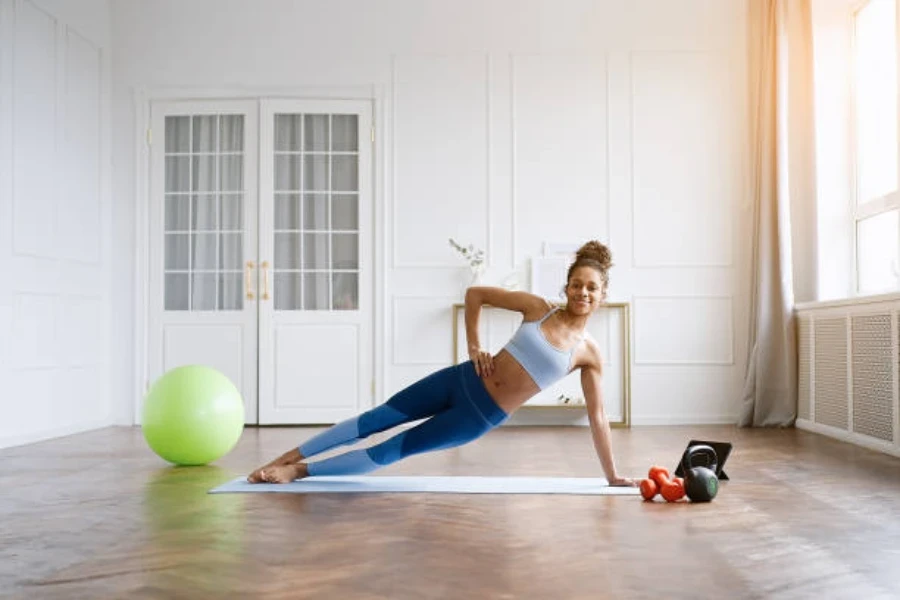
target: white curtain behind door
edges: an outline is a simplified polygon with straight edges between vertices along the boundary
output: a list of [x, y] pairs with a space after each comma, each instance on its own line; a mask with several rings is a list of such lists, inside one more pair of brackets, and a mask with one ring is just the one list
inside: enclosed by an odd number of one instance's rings
[[165, 310], [191, 310], [195, 311], [238, 310], [243, 309], [243, 222], [244, 124], [242, 115], [192, 115], [166, 117], [165, 296]]
[[274, 309], [280, 311], [355, 310], [359, 307], [359, 205], [359, 152], [357, 115], [276, 113], [273, 121], [274, 145]]

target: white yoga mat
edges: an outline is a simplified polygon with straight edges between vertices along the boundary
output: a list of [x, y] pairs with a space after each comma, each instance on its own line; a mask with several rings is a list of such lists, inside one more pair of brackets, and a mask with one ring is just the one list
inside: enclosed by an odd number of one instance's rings
[[467, 494], [559, 494], [582, 495], [640, 495], [639, 488], [610, 486], [604, 478], [568, 477], [499, 477], [477, 476], [315, 476], [284, 484], [248, 483], [245, 477], [237, 478], [213, 489], [208, 493], [444, 493]]

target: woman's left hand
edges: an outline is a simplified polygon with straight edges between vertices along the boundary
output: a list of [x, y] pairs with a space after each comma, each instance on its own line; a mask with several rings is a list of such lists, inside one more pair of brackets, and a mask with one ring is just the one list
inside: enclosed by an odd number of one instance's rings
[[615, 487], [635, 487], [639, 486], [639, 480], [631, 478], [621, 477], [616, 477], [609, 480], [609, 485]]

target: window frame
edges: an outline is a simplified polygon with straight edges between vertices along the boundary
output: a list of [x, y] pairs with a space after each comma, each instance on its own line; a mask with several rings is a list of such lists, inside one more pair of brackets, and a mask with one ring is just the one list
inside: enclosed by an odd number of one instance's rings
[[[853, 287], [855, 295], [867, 295], [871, 292], [864, 292], [860, 290], [859, 228], [861, 221], [895, 210], [900, 211], [900, 0], [893, 0], [895, 9], [895, 67], [897, 71], [897, 91], [895, 102], [898, 115], [895, 144], [898, 146], [897, 185], [896, 189], [886, 194], [860, 202], [859, 167], [856, 92], [856, 69], [857, 31], [856, 22], [859, 12], [869, 5], [872, 0], [862, 0], [853, 4], [850, 9], [849, 20], [850, 46], [850, 77], [848, 95], [850, 110], [850, 169], [852, 185], [851, 199]], [[874, 293], [892, 292], [900, 290], [900, 281], [896, 288], [883, 290]], [[900, 256], [900, 232], [898, 232], [898, 256]]]

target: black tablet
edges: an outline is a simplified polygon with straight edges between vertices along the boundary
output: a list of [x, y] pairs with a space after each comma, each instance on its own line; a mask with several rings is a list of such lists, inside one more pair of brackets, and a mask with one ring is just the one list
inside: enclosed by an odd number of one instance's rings
[[[724, 471], [724, 466], [732, 450], [732, 444], [727, 442], [696, 440], [691, 439], [688, 443], [675, 471], [675, 476], [684, 477], [683, 459], [688, 450], [693, 446], [698, 445], [708, 445], [714, 449], [717, 457], [717, 464], [716, 475], [720, 481], [726, 481], [730, 479]], [[703, 466], [708, 467], [711, 465], [705, 463], [701, 458], [694, 466]]]

